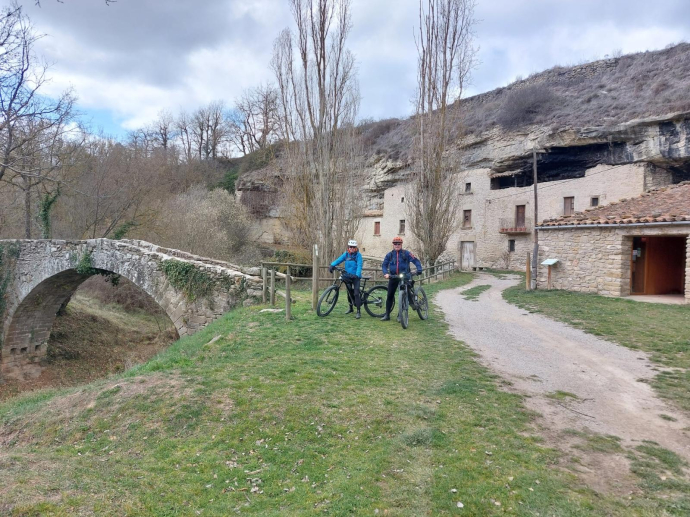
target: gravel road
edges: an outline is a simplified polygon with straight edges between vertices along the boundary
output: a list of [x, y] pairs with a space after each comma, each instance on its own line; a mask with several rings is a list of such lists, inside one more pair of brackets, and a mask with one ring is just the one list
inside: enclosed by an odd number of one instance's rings
[[[526, 405], [544, 416], [543, 426], [552, 431], [567, 429], [586, 430], [621, 437], [625, 445], [637, 445], [643, 440], [652, 440], [690, 460], [690, 436], [682, 429], [690, 429], [690, 419], [657, 397], [647, 381], [657, 373], [645, 353], [611, 343], [540, 315], [531, 314], [504, 301], [500, 292], [520, 281], [519, 277], [513, 276], [503, 279], [481, 273], [472, 283], [457, 289], [442, 291], [436, 295], [435, 301], [442, 309], [452, 334], [466, 343], [480, 355], [484, 364], [510, 382], [514, 390], [527, 396]], [[477, 301], [466, 300], [461, 292], [476, 285], [491, 285], [490, 289], [482, 293]], [[577, 399], [554, 400], [545, 396], [559, 391], [575, 394]], [[659, 415], [669, 415], [677, 420], [672, 422]]]

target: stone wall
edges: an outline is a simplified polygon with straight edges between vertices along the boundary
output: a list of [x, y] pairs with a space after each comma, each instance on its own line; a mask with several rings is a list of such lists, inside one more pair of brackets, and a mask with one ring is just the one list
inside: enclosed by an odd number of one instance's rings
[[[526, 254], [533, 249], [532, 233], [501, 233], [501, 219], [515, 220], [516, 205], [525, 205], [526, 218], [530, 224], [529, 229], [533, 229], [533, 187], [516, 187], [491, 190], [490, 169], [474, 169], [456, 175], [455, 182], [462, 200], [459, 217], [464, 210], [471, 210], [472, 227], [458, 229], [450, 238], [447, 249], [460, 261], [461, 242], [475, 242], [475, 266], [519, 270], [525, 269]], [[633, 164], [614, 167], [598, 166], [586, 171], [585, 177], [539, 184], [539, 220], [563, 215], [563, 197], [574, 197], [575, 211], [582, 211], [590, 207], [592, 197], [598, 197], [601, 205], [624, 198], [634, 197], [644, 192], [645, 178], [651, 173], [642, 165]], [[364, 254], [371, 256], [381, 256], [391, 249], [391, 238], [398, 234], [400, 220], [406, 219], [405, 206], [406, 185], [398, 185], [385, 191], [382, 215], [364, 218], [357, 236]], [[420, 251], [407, 230], [405, 246], [415, 251]], [[380, 222], [381, 236], [374, 235], [375, 222]], [[509, 252], [509, 240], [515, 240], [515, 251]], [[465, 192], [465, 183], [470, 183], [470, 192]]]
[[[1, 328], [0, 341], [0, 375], [23, 377], [40, 374], [39, 362], [47, 353], [47, 343], [56, 313], [75, 291], [90, 275], [77, 272], [78, 265], [85, 255], [89, 255], [92, 268], [121, 275], [131, 281], [153, 298], [167, 314], [181, 336], [192, 334], [234, 307], [259, 301], [262, 293], [258, 268], [243, 269], [224, 262], [202, 258], [179, 251], [162, 248], [142, 241], [112, 241], [105, 238], [85, 241], [35, 240], [0, 241], [2, 245], [18, 248], [18, 258], [9, 266], [10, 280], [5, 294], [6, 302], [5, 313], [0, 315]], [[163, 263], [170, 260], [190, 264], [210, 280], [211, 292], [203, 296], [194, 297], [174, 287], [162, 268]], [[3, 279], [8, 272], [3, 270]]]
[[[683, 236], [687, 238], [686, 251], [685, 297], [690, 303], [690, 225], [669, 225], [665, 226], [600, 227], [580, 228], [574, 227], [568, 228], [542, 229], [539, 234], [540, 242], [539, 263], [551, 258], [559, 259], [559, 263], [552, 267], [552, 288], [583, 292], [587, 292], [610, 296], [628, 296], [631, 290], [631, 272], [630, 267], [633, 237], [646, 236]], [[538, 284], [540, 288], [546, 288], [548, 268], [539, 265]]]

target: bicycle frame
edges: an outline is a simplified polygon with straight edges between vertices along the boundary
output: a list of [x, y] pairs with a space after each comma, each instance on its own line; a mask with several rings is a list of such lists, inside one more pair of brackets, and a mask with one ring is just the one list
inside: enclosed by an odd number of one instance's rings
[[[341, 285], [344, 283], [349, 296], [354, 295], [354, 289], [351, 290], [351, 283], [344, 280], [342, 275], [345, 271], [344, 268], [336, 267], [335, 269], [341, 273], [334, 281], [332, 285], [340, 289]], [[367, 278], [361, 276], [360, 281], [360, 296], [362, 300], [366, 291], [365, 289]]]
[[[400, 280], [398, 287], [399, 292], [401, 290], [406, 292], [408, 300], [412, 309], [415, 310], [417, 309], [415, 300], [414, 299], [414, 282], [412, 279], [413, 274], [409, 273], [403, 273], [398, 275], [397, 275]], [[400, 306], [399, 309], [400, 312]]]

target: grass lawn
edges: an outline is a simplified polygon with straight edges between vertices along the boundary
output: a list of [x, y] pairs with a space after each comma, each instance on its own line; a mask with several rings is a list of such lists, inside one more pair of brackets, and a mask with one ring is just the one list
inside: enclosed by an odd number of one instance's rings
[[[343, 314], [347, 306], [341, 302], [330, 316], [319, 319], [309, 308], [309, 293], [299, 293], [293, 321], [286, 322], [282, 313], [260, 313], [261, 307], [242, 308], [228, 314], [196, 335], [181, 339], [154, 359], [121, 375], [69, 390], [40, 392], [0, 403], [0, 515], [149, 515], [154, 516], [251, 514], [258, 515], [523, 515], [528, 516], [686, 515], [690, 502], [660, 493], [636, 493], [630, 499], [601, 496], [581, 486], [574, 476], [559, 467], [559, 453], [542, 447], [531, 429], [532, 415], [523, 408], [519, 397], [500, 390], [500, 380], [478, 364], [472, 351], [447, 335], [445, 323], [432, 306], [426, 323], [411, 314], [408, 331], [394, 321], [383, 323], [364, 314], [359, 321]], [[431, 298], [438, 289], [465, 285], [472, 277], [461, 273], [442, 283], [424, 287]]]
[[569, 324], [590, 333], [633, 349], [638, 349], [649, 353], [652, 361], [666, 368], [656, 376], [652, 383], [661, 396], [671, 400], [683, 409], [690, 411], [690, 305], [669, 305], [638, 302], [619, 298], [609, 298], [596, 295], [557, 290], [526, 291], [521, 285], [504, 290], [503, 296], [507, 301], [532, 312], [539, 312], [549, 317]]

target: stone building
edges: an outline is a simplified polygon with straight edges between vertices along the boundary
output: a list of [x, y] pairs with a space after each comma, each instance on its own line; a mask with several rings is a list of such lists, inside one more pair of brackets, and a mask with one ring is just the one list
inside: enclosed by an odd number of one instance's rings
[[[651, 189], [690, 180], [690, 105], [687, 100], [687, 65], [690, 61], [690, 43], [662, 51], [621, 57], [568, 68], [557, 67], [499, 89], [461, 100], [462, 126], [455, 129], [457, 137], [448, 148], [447, 157], [455, 170], [453, 185], [461, 204], [457, 220], [458, 228], [450, 238], [444, 258], [455, 258], [463, 269], [490, 268], [524, 270], [527, 253], [532, 251], [534, 226], [533, 151], [537, 151], [538, 220], [551, 218], [641, 195]], [[406, 209], [410, 182], [417, 166], [414, 159], [415, 119], [386, 120], [362, 126], [364, 168], [358, 189], [366, 209], [357, 237], [366, 256], [379, 257], [391, 249], [391, 238], [401, 233], [408, 248], [420, 252], [411, 235]], [[242, 174], [236, 183], [238, 198], [257, 217], [258, 240], [269, 247], [291, 246], [291, 237], [283, 223], [279, 201], [289, 170], [280, 170], [280, 164], [272, 164], [262, 169]], [[516, 123], [510, 123], [519, 99], [550, 92], [552, 102], [538, 104], [545, 110], [536, 118], [526, 115]], [[673, 97], [652, 95], [651, 78], [674, 84]]]
[[[676, 185], [654, 189], [637, 197], [547, 220], [538, 226], [540, 243], [539, 262], [549, 259], [558, 259], [558, 263], [552, 267], [552, 288], [617, 296], [640, 295], [671, 295], [684, 296], [686, 303], [690, 303], [690, 181]], [[540, 287], [546, 287], [547, 273], [545, 266], [540, 266], [538, 280]]]
[[[464, 270], [479, 267], [492, 267], [506, 269], [524, 269], [527, 254], [533, 246], [534, 185], [496, 188], [499, 178], [514, 179], [515, 173], [494, 173], [489, 167], [464, 171], [455, 175], [461, 200], [459, 228], [450, 239], [447, 248], [449, 257], [455, 258]], [[581, 211], [595, 204], [599, 205], [638, 195], [645, 191], [645, 187], [657, 173], [640, 163], [610, 167], [599, 165], [587, 170], [583, 177], [543, 183], [538, 186], [539, 211], [540, 219], [562, 216], [565, 208]], [[387, 189], [384, 194], [383, 209], [367, 211], [357, 236], [364, 254], [370, 256], [380, 256], [390, 249], [392, 236], [401, 235], [406, 238], [406, 245], [414, 249], [417, 245], [406, 227], [405, 200], [408, 186], [403, 184]]]

